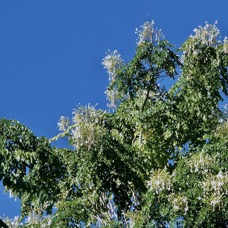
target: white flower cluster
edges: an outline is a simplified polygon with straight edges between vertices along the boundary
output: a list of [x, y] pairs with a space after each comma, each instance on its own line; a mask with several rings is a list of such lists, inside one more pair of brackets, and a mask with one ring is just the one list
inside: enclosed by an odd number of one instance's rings
[[6, 223], [9, 228], [15, 228], [27, 226], [32, 227], [38, 227], [43, 228], [50, 227], [51, 225], [52, 217], [50, 216], [41, 216], [33, 212], [30, 212], [24, 222], [21, 222], [19, 216], [15, 216], [13, 219], [7, 218], [9, 217], [3, 218], [1, 219]]
[[107, 105], [110, 109], [111, 108], [116, 109], [117, 107], [118, 100], [117, 93], [117, 89], [115, 88], [111, 89], [107, 89], [105, 92], [106, 96], [107, 96], [107, 101], [108, 99], [110, 103]]
[[153, 172], [150, 179], [147, 183], [147, 184], [151, 190], [155, 190], [156, 194], [158, 194], [163, 191], [166, 190], [170, 191], [172, 186], [171, 181], [171, 176], [166, 169], [166, 167], [162, 170], [160, 170], [160, 169]]
[[188, 204], [187, 197], [184, 196], [179, 194], [179, 195], [173, 193], [173, 194], [170, 195], [169, 200], [173, 205], [174, 212], [175, 211], [184, 210], [185, 214], [187, 213], [188, 209]]
[[[120, 54], [118, 54], [117, 50], [116, 50], [112, 52], [108, 51], [107, 55], [105, 57], [102, 62], [102, 64], [107, 71], [109, 76], [109, 81], [112, 83], [115, 79], [116, 74], [116, 70], [119, 69], [123, 66], [123, 59], [122, 59]], [[111, 108], [116, 108], [118, 99], [117, 98], [117, 90], [115, 86], [114, 88], [105, 90], [105, 93], [107, 97], [107, 100], [111, 101], [109, 102], [111, 103], [107, 106]]]
[[70, 120], [69, 117], [67, 117], [61, 116], [59, 122], [58, 121], [58, 126], [60, 131], [66, 131], [70, 124]]
[[[198, 46], [198, 44], [199, 40], [201, 44], [209, 46], [217, 46], [218, 43], [222, 41], [218, 39], [220, 32], [220, 31], [217, 27], [217, 21], [213, 24], [209, 24], [206, 22], [204, 28], [203, 26], [199, 26], [199, 27], [194, 29], [195, 34], [194, 35], [190, 35], [190, 39], [184, 44], [183, 49], [183, 54], [180, 60], [183, 64], [188, 55], [192, 56], [193, 55], [197, 56], [201, 51]], [[208, 56], [205, 56], [204, 60], [205, 62], [208, 60]], [[225, 50], [226, 45], [224, 45], [224, 52]], [[225, 44], [226, 40], [224, 40], [224, 42]]]
[[115, 50], [112, 52], [109, 50], [107, 54], [104, 59], [103, 58], [102, 64], [107, 71], [109, 75], [109, 81], [113, 81], [115, 76], [116, 70], [122, 67], [123, 63], [123, 61], [120, 54], [118, 54], [117, 50]]
[[105, 130], [103, 127], [104, 121], [103, 116], [104, 112], [95, 109], [95, 106], [91, 106], [90, 104], [86, 106], [81, 106], [73, 111], [73, 115], [74, 115], [72, 119], [73, 123], [73, 127], [71, 131], [73, 140], [75, 144], [74, 144], [76, 148], [80, 148], [82, 146], [87, 146], [88, 150], [90, 150], [91, 146], [94, 145], [105, 132]]
[[226, 36], [224, 39], [224, 48], [223, 49], [224, 53], [228, 54], [228, 40]]
[[105, 113], [104, 111], [95, 109], [96, 105], [92, 107], [89, 103], [87, 106], [83, 106], [79, 105], [72, 113], [73, 114], [72, 121], [70, 121], [69, 117], [67, 117], [61, 116], [61, 117], [58, 123], [59, 129], [62, 132], [58, 135], [50, 140], [50, 142], [54, 141], [61, 137], [69, 136], [72, 140], [73, 145], [77, 148], [79, 148], [83, 146], [87, 146], [88, 150], [90, 149], [92, 145], [94, 145], [105, 132], [105, 130], [103, 127], [104, 123], [104, 119], [103, 117]]
[[222, 201], [222, 196], [220, 195], [212, 195], [212, 197], [210, 199], [210, 204], [213, 208], [214, 211], [216, 207], [217, 207], [217, 205], [220, 210], [220, 206]]
[[220, 33], [220, 30], [216, 27], [217, 23], [217, 20], [213, 25], [206, 22], [204, 27], [200, 26], [199, 27], [194, 29], [195, 35], [194, 35], [190, 37], [195, 38], [201, 40], [202, 43], [208, 45], [216, 45], [218, 41], [217, 38]]
[[210, 167], [213, 163], [213, 159], [203, 152], [201, 152], [193, 155], [187, 164], [190, 168], [190, 172], [198, 172], [200, 171], [206, 173], [208, 172], [208, 167]]
[[213, 191], [216, 195], [220, 195], [224, 193], [228, 193], [228, 173], [224, 173], [220, 171], [217, 175], [212, 175], [208, 176], [204, 182], [202, 182], [202, 186], [205, 192]]
[[[13, 193], [13, 190], [5, 186], [4, 189], [4, 194], [8, 194], [7, 193], [9, 194], [9, 198], [14, 198], [15, 201], [17, 201], [17, 195], [16, 195], [14, 191]], [[13, 175], [17, 177], [18, 175], [19, 174], [15, 174]]]
[[[205, 197], [206, 199], [209, 198], [210, 204], [213, 208], [214, 211], [216, 206], [217, 207], [220, 208], [222, 202], [222, 198], [228, 193], [228, 172], [223, 173], [221, 170], [217, 175], [210, 175], [205, 178], [205, 182], [204, 180], [201, 184], [202, 189], [203, 187], [204, 195], [205, 193], [207, 197]], [[209, 194], [210, 196], [210, 197], [208, 196]]]
[[17, 228], [23, 225], [22, 222], [20, 222], [19, 216], [15, 216], [13, 219], [6, 217], [7, 218], [2, 218], [2, 220], [6, 223], [9, 228]]
[[159, 41], [165, 38], [164, 37], [161, 30], [156, 29], [154, 26], [154, 21], [148, 22], [150, 21], [146, 21], [141, 27], [140, 25], [140, 29], [137, 29], [136, 27], [136, 32], [134, 33], [138, 34], [138, 38], [137, 45], [139, 45], [146, 41], [152, 42], [153, 43], [157, 42], [157, 43], [161, 42]]
[[51, 225], [52, 217], [50, 216], [41, 216], [33, 212], [30, 212], [25, 222], [27, 224], [32, 225], [32, 227], [34, 226], [38, 226], [42, 228], [50, 227]]

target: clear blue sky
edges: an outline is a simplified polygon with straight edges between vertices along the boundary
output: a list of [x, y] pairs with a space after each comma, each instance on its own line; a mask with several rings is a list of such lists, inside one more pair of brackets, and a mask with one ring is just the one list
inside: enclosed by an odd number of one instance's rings
[[[136, 40], [135, 29], [141, 25], [147, 20], [154, 20], [157, 27], [161, 28], [167, 39], [178, 47], [192, 33], [194, 28], [206, 22], [213, 23], [217, 20], [222, 36], [228, 36], [228, 0], [125, 0], [23, 0], [0, 0], [0, 9], [0, 103], [1, 107], [0, 118], [16, 119], [27, 126], [38, 136], [42, 135], [50, 138], [58, 133], [57, 123], [61, 115], [71, 115], [72, 110], [79, 103], [86, 105], [88, 103], [94, 104], [99, 103], [98, 108], [106, 108], [106, 98], [104, 92], [108, 83], [108, 76], [100, 63], [108, 49], [113, 50], [117, 49], [125, 60], [129, 60], [135, 52], [135, 44]], [[14, 203], [14, 199], [10, 200], [0, 192], [0, 216], [5, 214], [11, 217], [20, 213], [18, 203]]]

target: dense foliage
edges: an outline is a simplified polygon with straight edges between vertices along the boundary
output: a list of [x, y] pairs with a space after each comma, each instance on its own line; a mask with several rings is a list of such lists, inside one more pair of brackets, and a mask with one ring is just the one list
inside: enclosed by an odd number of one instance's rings
[[[135, 55], [129, 63], [124, 63], [117, 51], [109, 52], [103, 60], [103, 64], [109, 75], [110, 83], [106, 92], [112, 112], [97, 110], [95, 106], [79, 106], [73, 112], [73, 118], [61, 117], [58, 124], [61, 133], [50, 140], [43, 137], [37, 137], [26, 127], [16, 121], [0, 119], [0, 176], [7, 191], [21, 199], [21, 217], [14, 220], [4, 219], [5, 223], [10, 227], [146, 227], [228, 227], [228, 178], [227, 163], [228, 141], [228, 126], [226, 109], [222, 110], [220, 103], [228, 94], [228, 43], [226, 37], [223, 42], [218, 40], [219, 32], [215, 24], [197, 28], [177, 52], [173, 47], [154, 26], [154, 22], [147, 22], [137, 31], [138, 37]], [[52, 146], [51, 142], [62, 137], [67, 138], [71, 147], [63, 149]], [[176, 83], [168, 90], [160, 85], [170, 78], [173, 79], [178, 76]]]

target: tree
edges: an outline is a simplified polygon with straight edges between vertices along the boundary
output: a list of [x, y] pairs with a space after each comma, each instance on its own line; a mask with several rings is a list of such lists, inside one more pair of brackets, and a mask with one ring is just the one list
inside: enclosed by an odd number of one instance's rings
[[[30, 130], [16, 121], [1, 119], [0, 124], [0, 176], [6, 189], [21, 200], [21, 226], [40, 227], [163, 227], [169, 226], [180, 227], [228, 227], [228, 202], [227, 198], [228, 174], [227, 168], [228, 132], [227, 112], [220, 108], [219, 102], [223, 100], [222, 95], [227, 97], [228, 69], [228, 43], [226, 37], [222, 43], [218, 39], [219, 31], [216, 25], [207, 24], [194, 30], [195, 34], [189, 37], [177, 52], [173, 50], [174, 46], [164, 39], [161, 30], [156, 30], [153, 21], [144, 23], [137, 32], [139, 36], [135, 55], [129, 63], [124, 63], [117, 51], [109, 52], [103, 60], [103, 65], [108, 71], [110, 82], [106, 92], [112, 112], [97, 110], [95, 106], [79, 106], [73, 112], [72, 120], [67, 117], [61, 117], [58, 123], [61, 133], [50, 140], [34, 136]], [[67, 138], [72, 149], [61, 149], [51, 146], [51, 142], [62, 137]], [[179, 75], [177, 82], [168, 90], [160, 85], [163, 79], [173, 78]], [[9, 227], [12, 222], [5, 220]], [[22, 220], [27, 216], [27, 220]]]

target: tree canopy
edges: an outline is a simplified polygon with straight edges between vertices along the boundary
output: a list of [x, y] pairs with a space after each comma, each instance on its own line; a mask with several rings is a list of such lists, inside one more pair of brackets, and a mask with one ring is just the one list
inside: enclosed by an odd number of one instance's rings
[[[0, 120], [0, 176], [6, 191], [21, 199], [21, 215], [15, 220], [2, 218], [9, 227], [140, 227], [228, 227], [228, 178], [227, 163], [228, 141], [228, 126], [226, 106], [222, 107], [221, 102], [228, 94], [228, 39], [219, 40], [219, 30], [215, 24], [206, 24], [195, 29], [193, 34], [177, 49], [164, 38], [162, 31], [155, 28], [154, 22], [147, 21], [136, 31], [138, 37], [135, 54], [129, 62], [125, 63], [118, 51], [108, 52], [102, 63], [108, 73], [110, 82], [106, 90], [110, 111], [98, 109], [93, 105], [79, 106], [72, 112], [72, 118], [61, 116], [58, 125], [61, 133], [51, 139], [35, 136], [28, 128], [17, 121], [4, 119]], [[52, 146], [52, 142], [65, 137], [71, 147], [59, 148]], [[177, 80], [168, 90], [164, 85], [169, 78]]]

